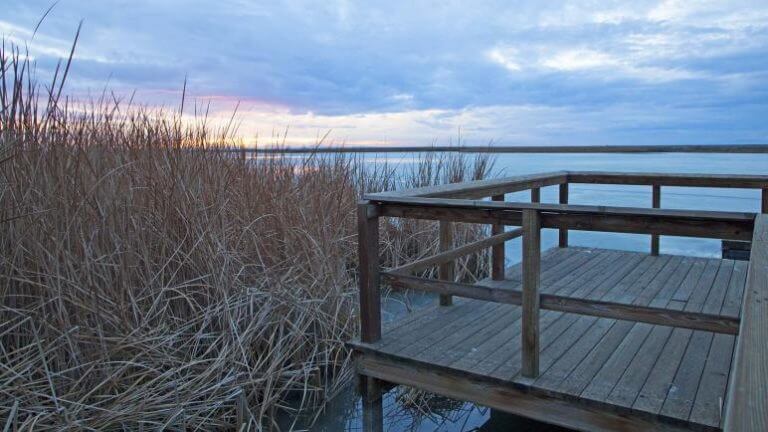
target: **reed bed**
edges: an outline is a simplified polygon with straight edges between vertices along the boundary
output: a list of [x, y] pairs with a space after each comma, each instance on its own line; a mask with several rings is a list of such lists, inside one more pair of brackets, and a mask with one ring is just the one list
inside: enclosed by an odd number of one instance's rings
[[[105, 92], [101, 98], [80, 102], [67, 99], [62, 92], [72, 58], [64, 62], [51, 81], [40, 85], [27, 55], [3, 41], [0, 62], [0, 415], [4, 430], [154, 430], [160, 428], [180, 430], [269, 429], [276, 425], [275, 418], [317, 408], [350, 380], [349, 354], [342, 343], [357, 332], [355, 203], [362, 192], [484, 178], [491, 170], [490, 159], [427, 155], [411, 168], [365, 162], [351, 157], [255, 158], [220, 150], [238, 145], [233, 125], [213, 126], [205, 114], [181, 115], [184, 110], [142, 108]], [[382, 221], [382, 266], [395, 266], [436, 251], [436, 228], [434, 223]], [[484, 255], [476, 255], [461, 261], [459, 278], [475, 278], [488, 271]], [[457, 228], [457, 242], [470, 241], [483, 233], [483, 229], [468, 225]]]

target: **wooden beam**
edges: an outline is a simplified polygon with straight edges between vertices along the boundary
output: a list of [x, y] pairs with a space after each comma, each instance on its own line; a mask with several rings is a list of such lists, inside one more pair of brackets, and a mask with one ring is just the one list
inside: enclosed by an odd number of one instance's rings
[[400, 202], [388, 198], [377, 202], [382, 203], [381, 216], [436, 220], [445, 220], [471, 223], [498, 224], [521, 226], [523, 209], [541, 210], [542, 228], [565, 228], [578, 230], [667, 235], [735, 240], [750, 240], [755, 214], [747, 213], [701, 211], [593, 206], [525, 203], [497, 202], [451, 199], [414, 198], [406, 197]]
[[749, 261], [750, 258], [751, 242], [745, 241], [721, 240], [721, 255], [722, 259]]
[[367, 342], [375, 342], [381, 338], [381, 304], [379, 284], [379, 226], [376, 206], [367, 201], [362, 201], [357, 205], [358, 229], [359, 284], [361, 332], [361, 340]]
[[425, 197], [480, 198], [509, 193], [535, 188], [570, 183], [650, 185], [734, 188], [768, 188], [768, 175], [743, 175], [644, 173], [631, 173], [588, 171], [558, 171], [545, 173], [449, 184], [371, 194], [367, 194], [365, 198], [375, 200], [379, 197]]
[[533, 388], [522, 388], [514, 382], [506, 382], [419, 361], [374, 353], [363, 344], [355, 347], [363, 353], [356, 364], [357, 372], [402, 385], [410, 386], [429, 392], [460, 400], [468, 401], [521, 416], [575, 430], [602, 432], [613, 432], [617, 431], [632, 432], [658, 431], [663, 432], [682, 432], [690, 430], [687, 426], [665, 421], [654, 416], [637, 416], [635, 411], [624, 409], [599, 402], [592, 404], [582, 404], [569, 400], [550, 396]]
[[[505, 254], [505, 243], [498, 243], [492, 247], [491, 254], [491, 276], [493, 280], [504, 280], [505, 267], [506, 263]], [[491, 227], [491, 231], [492, 235], [499, 235], [504, 232], [505, 226], [501, 224], [493, 224]], [[504, 201], [505, 197], [504, 195], [496, 195], [492, 197], [492, 201]]]
[[541, 256], [541, 219], [537, 210], [523, 210], [523, 253], [522, 264], [523, 274], [522, 307], [522, 375], [529, 378], [536, 378], [539, 374], [539, 355], [540, 351], [539, 330], [540, 280]]
[[538, 187], [555, 185], [565, 182], [567, 173], [564, 171], [517, 176], [495, 179], [478, 180], [474, 181], [424, 187], [398, 191], [393, 191], [371, 194], [366, 194], [365, 199], [375, 200], [384, 197], [421, 197], [444, 198], [482, 198], [516, 192]]
[[365, 375], [358, 374], [359, 384], [359, 391], [361, 395], [362, 415], [363, 432], [383, 432], [384, 421], [383, 413], [382, 382], [377, 378]]
[[492, 236], [464, 245], [458, 247], [454, 249], [415, 261], [393, 269], [389, 270], [390, 273], [405, 274], [409, 274], [429, 268], [442, 263], [452, 261], [456, 259], [521, 236], [523, 230], [519, 228]]
[[[652, 207], [658, 209], [661, 205], [661, 185], [652, 185]], [[651, 241], [651, 255], [655, 256], [659, 256], [659, 234], [652, 234]]]
[[[559, 202], [562, 206], [568, 204], [569, 200], [569, 183], [564, 183], [559, 185]], [[564, 248], [568, 246], [568, 228], [559, 228], [559, 237], [558, 241], [559, 247]]]
[[411, 197], [391, 197], [387, 196], [369, 200], [373, 203], [390, 205], [398, 205], [427, 208], [431, 207], [449, 209], [473, 209], [519, 211], [530, 209], [546, 213], [571, 214], [595, 214], [624, 216], [653, 216], [663, 218], [669, 218], [673, 217], [695, 219], [733, 221], [754, 221], [756, 213], [697, 210], [659, 209], [632, 207], [607, 206], [540, 203], [486, 201], [482, 200]]
[[[547, 294], [540, 294], [540, 305], [541, 309], [623, 320], [642, 322], [651, 324], [685, 328], [728, 334], [737, 334], [739, 330], [739, 319], [732, 317], [643, 306]], [[493, 302], [517, 305], [522, 305], [523, 292], [519, 290], [458, 283], [452, 283], [384, 272], [382, 274], [393, 286], [461, 297]]]
[[681, 186], [698, 187], [739, 188], [768, 188], [768, 176], [763, 175], [701, 174], [640, 173], [603, 172], [593, 171], [569, 171], [567, 182], [574, 183], [608, 184], [643, 185]]
[[768, 213], [768, 188], [763, 188], [761, 193], [762, 197], [761, 202], [762, 200], [761, 207], [761, 213], [765, 214]]
[[725, 432], [760, 432], [768, 430], [768, 342], [768, 277], [768, 215], [762, 214], [757, 217], [753, 236], [751, 253], [741, 311], [741, 321], [726, 398], [726, 409], [723, 423]]
[[522, 292], [519, 290], [501, 289], [488, 286], [468, 284], [455, 282], [451, 283], [442, 281], [427, 279], [419, 277], [384, 271], [382, 275], [393, 287], [407, 289], [411, 289], [440, 294], [450, 294], [455, 296], [493, 302], [511, 304], [520, 306], [522, 303]]
[[540, 192], [540, 188], [532, 188], [531, 191], [531, 202], [534, 203], [538, 203], [541, 201]]
[[701, 313], [696, 313], [636, 305], [568, 297], [544, 294], [541, 300], [543, 309], [629, 321], [634, 321], [652, 324], [729, 334], [737, 334], [739, 325], [739, 318]]
[[[439, 221], [439, 252], [445, 252], [451, 250], [453, 247], [454, 230], [453, 223], [445, 221]], [[439, 265], [438, 272], [438, 278], [442, 280], [454, 282], [455, 273], [455, 265], [453, 261], [444, 261]], [[441, 306], [448, 306], [452, 305], [452, 299], [450, 295], [440, 295], [439, 302]]]
[[556, 228], [565, 227], [576, 230], [625, 233], [668, 235], [687, 237], [739, 240], [749, 239], [752, 221], [746, 221], [738, 222], [691, 218], [659, 217], [640, 215], [588, 215], [566, 214], [542, 214], [542, 226], [548, 228]]

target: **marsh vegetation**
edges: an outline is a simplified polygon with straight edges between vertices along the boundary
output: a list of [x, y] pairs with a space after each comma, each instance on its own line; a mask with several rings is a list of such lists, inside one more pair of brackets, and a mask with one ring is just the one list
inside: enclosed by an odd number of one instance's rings
[[[175, 110], [146, 107], [108, 92], [89, 100], [68, 99], [64, 88], [72, 58], [62, 62], [54, 75], [40, 83], [29, 57], [17, 46], [4, 42], [0, 54], [0, 376], [0, 417], [13, 430], [85, 429], [89, 430], [190, 429], [269, 428], [279, 413], [294, 415], [299, 411], [316, 410], [351, 378], [350, 357], [343, 343], [357, 333], [356, 240], [355, 203], [364, 191], [374, 191], [488, 177], [493, 162], [486, 157], [425, 156], [409, 167], [371, 163], [343, 155], [256, 158], [220, 149], [239, 146], [236, 124], [213, 125], [200, 105], [188, 100]], [[436, 224], [426, 222], [390, 223], [382, 226], [382, 266], [394, 266], [434, 252], [437, 246]], [[460, 278], [482, 277], [487, 270], [484, 255], [470, 256], [457, 265]], [[481, 235], [482, 227], [458, 226], [455, 241], [464, 243]]]

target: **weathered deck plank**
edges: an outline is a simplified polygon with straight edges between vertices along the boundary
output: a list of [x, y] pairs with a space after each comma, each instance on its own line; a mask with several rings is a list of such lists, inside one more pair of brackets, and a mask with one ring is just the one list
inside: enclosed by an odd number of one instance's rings
[[[691, 413], [690, 420], [696, 423], [711, 424], [720, 423], [722, 418], [723, 398], [726, 389], [735, 343], [735, 335], [715, 334], [713, 340]], [[735, 261], [726, 296], [720, 311], [722, 315], [737, 316], [740, 308], [740, 300], [746, 281], [746, 272], [748, 265], [748, 261]]]
[[[634, 322], [622, 321], [612, 326], [612, 328], [584, 360], [562, 383], [558, 390], [564, 393], [577, 396], [592, 382], [594, 376], [622, 342], [633, 327]], [[644, 285], [650, 283], [664, 265], [669, 261], [670, 256], [660, 256], [658, 257], [648, 257], [643, 261], [648, 263], [648, 267], [643, 268], [642, 273], [628, 284], [621, 286], [619, 291], [615, 291], [615, 299], [625, 301], [633, 299], [633, 294], [642, 289]]]
[[[540, 314], [540, 375], [535, 379], [521, 377], [521, 310], [519, 306], [456, 298], [454, 306], [429, 308], [386, 328], [379, 343], [359, 345], [360, 349], [420, 364], [429, 364], [463, 376], [475, 376], [528, 389], [535, 394], [593, 407], [597, 406], [642, 421], [662, 422], [666, 427], [688, 425], [703, 430], [716, 430], [720, 427], [722, 402], [731, 366], [735, 337], [730, 335], [545, 310]], [[747, 263], [727, 260], [660, 255], [582, 248], [560, 248], [547, 251], [542, 258], [541, 291], [558, 295], [737, 317], [746, 280]], [[507, 268], [505, 281], [485, 280], [483, 284], [500, 288], [520, 289], [521, 279], [520, 265]]]
[[[503, 379], [512, 379], [520, 369], [521, 352], [517, 349], [519, 334], [514, 343], [505, 349], [500, 350], [499, 355], [489, 357], [479, 369], [482, 373]], [[616, 256], [598, 251], [599, 257], [593, 261], [593, 265], [589, 270], [582, 273], [573, 272], [561, 281], [565, 281], [566, 296], [578, 296], [579, 291], [591, 286], [595, 279], [607, 273], [605, 270], [615, 261]], [[541, 349], [543, 350], [579, 316], [560, 312], [547, 311], [541, 315], [540, 327], [542, 342]], [[567, 315], [566, 319], [560, 319]]]
[[[713, 337], [713, 333], [698, 331], [694, 331], [684, 356], [661, 411], [662, 414], [677, 418], [689, 418], [709, 352]], [[722, 260], [719, 267], [713, 284], [703, 306], [703, 311], [712, 312], [719, 312], [722, 306], [722, 302], [729, 283], [733, 267], [733, 260]]]

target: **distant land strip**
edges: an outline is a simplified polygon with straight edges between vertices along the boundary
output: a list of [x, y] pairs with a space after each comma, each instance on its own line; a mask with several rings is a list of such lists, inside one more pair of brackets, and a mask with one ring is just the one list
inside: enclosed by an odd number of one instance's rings
[[768, 153], [768, 144], [718, 144], [716, 145], [583, 145], [565, 146], [561, 145], [553, 146], [395, 146], [391, 147], [373, 146], [305, 147], [275, 147], [233, 148], [224, 150], [229, 151], [271, 154], [304, 153], [415, 153], [438, 152], [475, 153], [755, 153]]

